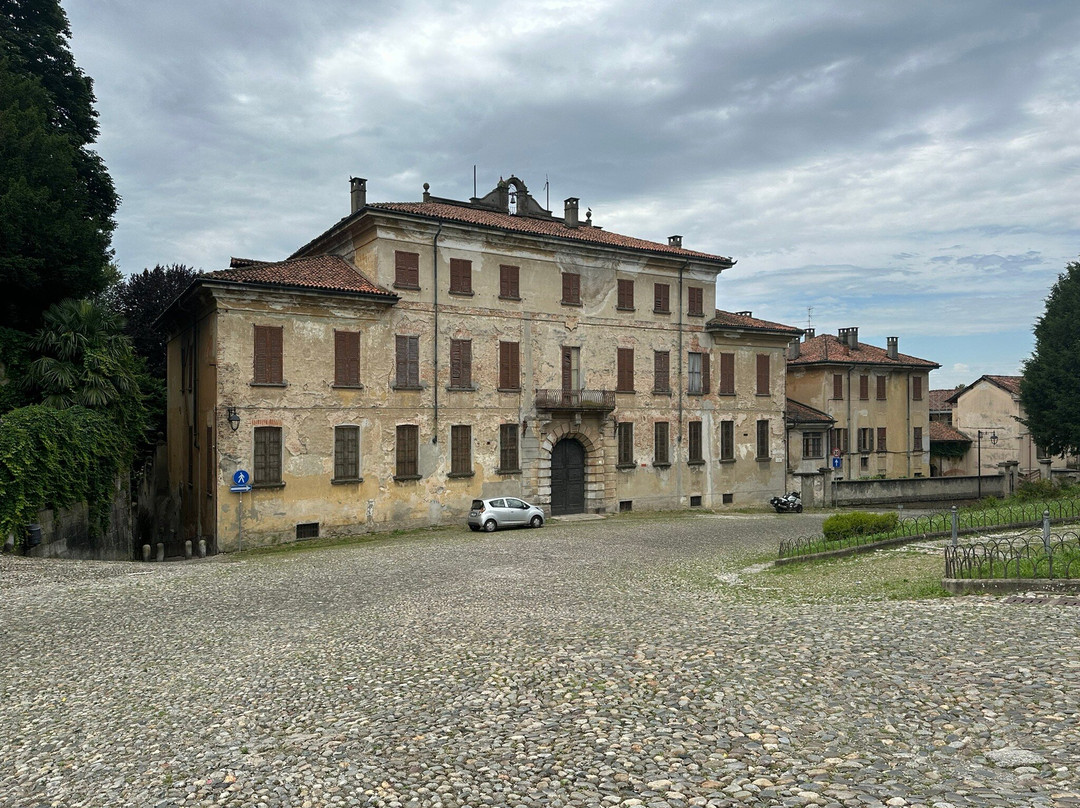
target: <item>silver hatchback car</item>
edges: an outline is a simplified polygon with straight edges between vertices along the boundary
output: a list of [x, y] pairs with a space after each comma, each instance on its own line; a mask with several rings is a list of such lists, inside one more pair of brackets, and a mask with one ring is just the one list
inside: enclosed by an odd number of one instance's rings
[[499, 528], [525, 526], [538, 528], [543, 525], [545, 518], [542, 509], [517, 498], [509, 497], [487, 499], [476, 499], [472, 501], [467, 523], [472, 531], [484, 530], [490, 532]]

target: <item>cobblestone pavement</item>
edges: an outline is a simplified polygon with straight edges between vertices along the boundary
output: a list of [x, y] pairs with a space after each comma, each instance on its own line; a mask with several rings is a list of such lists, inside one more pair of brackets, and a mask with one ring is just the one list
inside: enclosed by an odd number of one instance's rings
[[443, 530], [307, 552], [153, 565], [0, 560], [0, 806], [672, 806], [1080, 806], [1080, 609], [1012, 605], [985, 596], [909, 602], [812, 602], [762, 593], [749, 586], [755, 567], [791, 531], [813, 532], [821, 516], [702, 516], [570, 522], [492, 535]]

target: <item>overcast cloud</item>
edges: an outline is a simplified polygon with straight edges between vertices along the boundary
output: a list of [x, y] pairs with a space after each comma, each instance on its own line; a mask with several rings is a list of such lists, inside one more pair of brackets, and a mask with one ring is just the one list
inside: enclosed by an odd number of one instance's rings
[[348, 213], [348, 177], [366, 176], [371, 201], [418, 201], [425, 181], [436, 196], [470, 197], [475, 163], [481, 195], [501, 177], [516, 173], [542, 202], [546, 177], [554, 210], [572, 195], [608, 230], [660, 241], [681, 233], [686, 247], [734, 257], [739, 263], [718, 280], [717, 307], [825, 331], [859, 325], [861, 339], [884, 346], [886, 335], [900, 336], [900, 350], [942, 363], [930, 380], [935, 388], [970, 382], [983, 373], [1015, 374], [1032, 349], [1031, 327], [1056, 276], [1080, 251], [1080, 14], [1074, 0], [939, 2], [642, 2], [614, 0], [455, 3], [328, 0], [315, 4], [213, 0], [65, 0], [76, 59], [95, 82], [101, 129], [99, 148], [123, 198], [113, 245], [123, 272], [174, 262], [211, 270], [226, 267], [230, 256], [281, 259]]

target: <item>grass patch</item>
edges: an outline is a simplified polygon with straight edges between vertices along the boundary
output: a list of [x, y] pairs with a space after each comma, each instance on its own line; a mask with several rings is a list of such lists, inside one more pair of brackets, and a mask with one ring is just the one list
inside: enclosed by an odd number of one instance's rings
[[881, 552], [873, 555], [862, 555], [769, 568], [761, 573], [759, 584], [781, 601], [842, 602], [860, 600], [907, 600], [950, 597], [949, 593], [942, 588], [942, 560], [938, 553], [902, 549]]

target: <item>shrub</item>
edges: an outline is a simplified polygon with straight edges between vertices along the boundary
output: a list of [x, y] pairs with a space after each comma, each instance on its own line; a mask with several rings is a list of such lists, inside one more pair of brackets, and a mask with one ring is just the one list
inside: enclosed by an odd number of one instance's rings
[[898, 525], [898, 514], [891, 512], [882, 514], [858, 511], [833, 515], [824, 521], [822, 530], [826, 540], [835, 541], [849, 537], [891, 532]]

